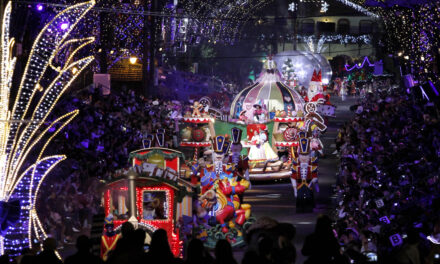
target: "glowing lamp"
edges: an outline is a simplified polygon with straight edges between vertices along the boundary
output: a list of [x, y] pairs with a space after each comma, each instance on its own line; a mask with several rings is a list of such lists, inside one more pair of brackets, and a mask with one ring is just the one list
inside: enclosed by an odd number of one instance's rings
[[37, 4], [36, 7], [37, 11], [43, 11], [43, 5], [41, 4]]
[[135, 64], [137, 62], [137, 58], [135, 57], [130, 57], [129, 60], [131, 64]]
[[72, 74], [74, 74], [74, 75], [78, 73], [78, 71], [79, 71], [77, 67], [73, 67], [72, 70]]

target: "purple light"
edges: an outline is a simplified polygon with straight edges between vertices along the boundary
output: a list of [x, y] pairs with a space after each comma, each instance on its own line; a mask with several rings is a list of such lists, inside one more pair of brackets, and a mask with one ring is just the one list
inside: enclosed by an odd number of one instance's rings
[[356, 68], [359, 69], [363, 68], [366, 61], [367, 63], [368, 61], [368, 66], [373, 67], [375, 66], [374, 62], [373, 65], [369, 60], [367, 56], [366, 56], [363, 61], [361, 65], [362, 66], [358, 66], [356, 63], [353, 67], [349, 68], [350, 67], [347, 63], [345, 66], [346, 71], [351, 71]]
[[42, 11], [43, 9], [43, 5], [41, 4], [37, 4], [36, 7], [37, 11]]
[[65, 22], [60, 25], [61, 30], [64, 30], [68, 29], [69, 25], [69, 23]]
[[430, 81], [428, 81], [432, 89], [436, 95], [437, 96], [439, 96], [439, 93], [433, 83], [429, 80]]

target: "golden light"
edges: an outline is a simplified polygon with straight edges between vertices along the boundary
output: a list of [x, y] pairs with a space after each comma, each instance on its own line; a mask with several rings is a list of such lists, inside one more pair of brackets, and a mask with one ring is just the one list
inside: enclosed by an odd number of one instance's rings
[[137, 62], [137, 58], [135, 57], [130, 57], [129, 60], [131, 64], [135, 64]]
[[[75, 60], [77, 53], [86, 46], [94, 42], [94, 37], [78, 39], [71, 38], [70, 32], [75, 26], [92, 8], [95, 4], [95, 0], [73, 5], [59, 12], [38, 34], [31, 49], [14, 99], [10, 102], [10, 92], [16, 59], [12, 55], [14, 39], [9, 36], [10, 19], [12, 6], [11, 0], [6, 5], [2, 19], [0, 34], [0, 45], [2, 56], [0, 56], [0, 108], [0, 119], [7, 121], [0, 124], [0, 202], [7, 202], [16, 195], [21, 196], [20, 223], [28, 228], [9, 229], [8, 235], [0, 234], [0, 254], [3, 254], [5, 249], [17, 250], [26, 247], [32, 247], [32, 238], [43, 240], [48, 236], [39, 220], [36, 208], [36, 202], [41, 184], [48, 173], [60, 162], [65, 159], [66, 155], [57, 155], [44, 157], [46, 149], [61, 130], [77, 116], [78, 110], [71, 111], [52, 121], [47, 121], [57, 103], [61, 97], [82, 71], [94, 60], [92, 55]], [[69, 56], [61, 66], [55, 67], [52, 63], [64, 47], [70, 48], [71, 52]], [[53, 29], [68, 20], [72, 26], [62, 32]], [[56, 72], [53, 76], [46, 73], [50, 68]], [[16, 240], [10, 237], [20, 236], [21, 240]], [[72, 75], [64, 74], [70, 70]], [[45, 88], [40, 84], [43, 79]]]

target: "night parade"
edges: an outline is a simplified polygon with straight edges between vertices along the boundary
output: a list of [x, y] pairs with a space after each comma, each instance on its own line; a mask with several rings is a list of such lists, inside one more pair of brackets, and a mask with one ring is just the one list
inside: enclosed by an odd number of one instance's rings
[[0, 0], [0, 264], [176, 263], [195, 264], [342, 264], [361, 263], [440, 264], [440, 74], [440, 1], [410, 0], [49, 0], [42, 1]]

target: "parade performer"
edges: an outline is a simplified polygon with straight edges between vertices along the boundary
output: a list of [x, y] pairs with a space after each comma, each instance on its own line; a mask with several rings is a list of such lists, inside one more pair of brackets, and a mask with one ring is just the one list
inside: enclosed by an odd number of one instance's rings
[[229, 157], [229, 164], [232, 164], [234, 169], [234, 176], [243, 179], [249, 180], [249, 170], [248, 157], [244, 158], [241, 154], [242, 148], [241, 140], [242, 134], [242, 130], [236, 127], [235, 127], [231, 129], [232, 144], [231, 145], [231, 154]]
[[115, 230], [114, 232], [113, 216], [111, 214], [105, 218], [105, 233], [102, 235], [101, 240], [101, 258], [105, 261], [107, 260], [109, 252], [115, 249], [117, 242], [120, 237], [120, 234], [116, 234]]
[[262, 161], [266, 160], [266, 158], [265, 151], [263, 146], [264, 142], [265, 141], [261, 139], [261, 135], [258, 130], [254, 130], [254, 134], [251, 139], [251, 145], [248, 156], [249, 160], [254, 161]]
[[253, 118], [255, 123], [265, 123], [266, 121], [266, 119], [264, 111], [261, 105], [260, 104], [256, 104], [252, 107], [254, 107]]
[[298, 156], [292, 159], [293, 164], [292, 169], [292, 174], [291, 181], [294, 188], [294, 194], [297, 199], [297, 208], [313, 207], [314, 203], [313, 191], [312, 190], [313, 185], [317, 184], [318, 180], [317, 175], [317, 167], [318, 157], [315, 155], [311, 155], [311, 151], [310, 140], [306, 135], [307, 135], [305, 131], [301, 131], [299, 134], [299, 139]]
[[279, 159], [278, 155], [274, 152], [268, 141], [268, 137], [267, 136], [268, 134], [267, 127], [260, 131], [260, 141], [262, 142], [266, 160], [270, 161], [274, 161]]

